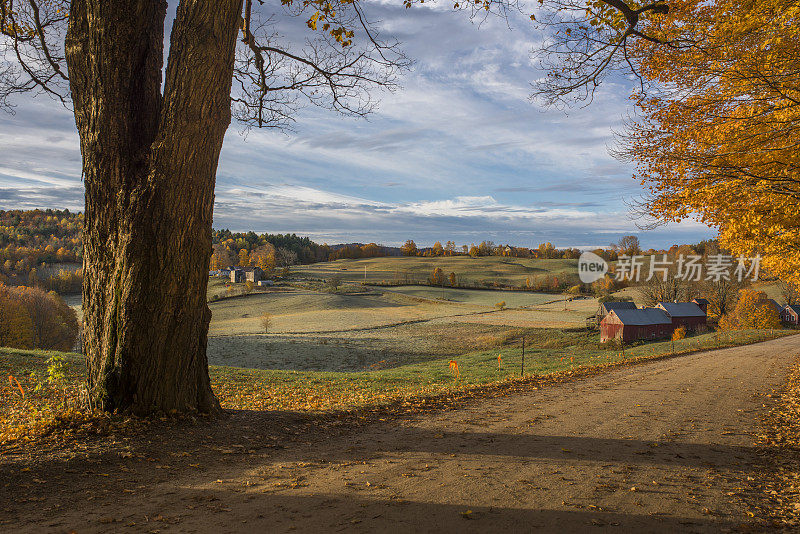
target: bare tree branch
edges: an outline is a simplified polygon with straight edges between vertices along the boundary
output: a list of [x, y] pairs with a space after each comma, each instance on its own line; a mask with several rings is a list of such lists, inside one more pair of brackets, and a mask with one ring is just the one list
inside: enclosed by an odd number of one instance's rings
[[[373, 110], [375, 105], [369, 94], [370, 89], [391, 90], [395, 88], [398, 74], [412, 63], [405, 57], [396, 41], [384, 42], [358, 2], [337, 4], [335, 11], [327, 14], [322, 29], [329, 32], [307, 40], [299, 47], [287, 47], [287, 39], [273, 29], [280, 14], [274, 14], [265, 18], [247, 1], [244, 7], [241, 46], [238, 51], [235, 71], [234, 116], [247, 126], [289, 128], [294, 112], [305, 102], [330, 109], [346, 115], [365, 116]], [[336, 38], [330, 28], [356, 28], [364, 37], [358, 46]], [[296, 16], [303, 13], [303, 6], [290, 13]], [[351, 30], [341, 35], [355, 35], [355, 31]]]

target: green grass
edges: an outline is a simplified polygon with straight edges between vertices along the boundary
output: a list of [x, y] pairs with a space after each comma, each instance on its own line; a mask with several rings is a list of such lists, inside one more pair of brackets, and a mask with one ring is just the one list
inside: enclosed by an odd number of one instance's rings
[[451, 302], [488, 306], [492, 306], [503, 300], [509, 308], [524, 306], [533, 306], [562, 301], [565, 297], [561, 295], [555, 295], [548, 293], [526, 292], [502, 292], [486, 289], [474, 289], [440, 288], [428, 286], [407, 285], [385, 288], [388, 293], [398, 293], [409, 296], [437, 300], [445, 300]]
[[[210, 372], [213, 386], [224, 407], [233, 409], [282, 410], [317, 412], [385, 406], [397, 402], [413, 403], [423, 399], [443, 394], [468, 392], [471, 388], [512, 381], [520, 375], [521, 349], [517, 341], [513, 346], [473, 352], [453, 358], [458, 364], [461, 376], [456, 380], [449, 366], [450, 358], [435, 359], [388, 369], [357, 372], [325, 372], [247, 369], [211, 365]], [[525, 374], [544, 376], [567, 371], [583, 369], [668, 355], [672, 353], [672, 342], [664, 341], [625, 347], [624, 356], [621, 350], [597, 344], [597, 333], [580, 329], [566, 330], [543, 329], [526, 333]], [[676, 341], [675, 350], [677, 354], [746, 344], [796, 333], [790, 330], [762, 331], [745, 330], [733, 332], [703, 334]], [[25, 377], [34, 371], [42, 375], [46, 370], [45, 360], [54, 353], [0, 349], [0, 372], [18, 377], [25, 391], [32, 391], [33, 385]], [[69, 378], [79, 384], [85, 373], [83, 357], [68, 353], [66, 357], [72, 364]], [[17, 395], [10, 385], [4, 385], [0, 418], [4, 418]], [[502, 355], [502, 365], [498, 366], [498, 355]]]
[[479, 285], [485, 283], [497, 283], [503, 285], [524, 286], [526, 278], [534, 280], [549, 275], [562, 277], [569, 276], [577, 278], [577, 260], [547, 259], [525, 259], [519, 258], [454, 256], [429, 258], [419, 257], [398, 257], [372, 258], [352, 260], [346, 259], [295, 267], [291, 270], [301, 277], [326, 278], [337, 276], [343, 281], [361, 282], [365, 280], [365, 266], [366, 268], [366, 281], [370, 283], [426, 283], [434, 268], [439, 267], [448, 275], [452, 272], [456, 273], [460, 285]]

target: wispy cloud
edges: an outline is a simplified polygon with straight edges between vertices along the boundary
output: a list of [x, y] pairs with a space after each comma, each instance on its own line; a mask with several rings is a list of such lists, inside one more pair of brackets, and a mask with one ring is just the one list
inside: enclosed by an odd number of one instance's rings
[[[357, 240], [396, 243], [414, 237], [421, 245], [441, 238], [469, 242], [485, 239], [531, 245], [547, 240], [560, 245], [605, 245], [626, 233], [638, 233], [645, 244], [662, 245], [677, 241], [694, 241], [710, 235], [711, 231], [693, 222], [642, 233], [629, 217], [625, 200], [640, 193], [640, 185], [631, 178], [633, 169], [610, 158], [607, 148], [628, 107], [626, 82], [617, 80], [600, 87], [593, 106], [562, 112], [529, 104], [530, 82], [541, 76], [529, 53], [541, 40], [524, 16], [512, 17], [508, 22], [490, 18], [478, 25], [441, 3], [405, 9], [399, 0], [370, 0], [365, 6], [369, 17], [378, 21], [383, 34], [401, 39], [409, 56], [416, 60], [413, 71], [402, 79], [402, 90], [380, 94], [381, 106], [368, 121], [343, 118], [313, 107], [298, 113], [295, 133], [252, 131], [243, 137], [234, 124], [225, 139], [217, 177], [215, 225], [234, 229], [304, 233], [328, 242]], [[0, 116], [0, 207], [81, 207], [80, 154], [72, 113], [45, 99], [27, 100], [20, 98], [16, 115]], [[307, 31], [299, 18], [283, 33], [301, 43]]]

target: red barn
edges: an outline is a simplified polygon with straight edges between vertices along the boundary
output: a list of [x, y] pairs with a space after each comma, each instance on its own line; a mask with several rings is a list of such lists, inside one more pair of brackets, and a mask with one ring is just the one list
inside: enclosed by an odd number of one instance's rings
[[672, 319], [661, 309], [655, 308], [646, 308], [642, 309], [627, 309], [613, 310], [600, 322], [601, 330], [601, 343], [614, 339], [620, 340], [626, 343], [638, 340], [658, 339], [671, 336], [673, 331]]
[[657, 304], [657, 308], [664, 310], [671, 318], [674, 329], [682, 326], [688, 331], [693, 331], [707, 324], [707, 315], [696, 303], [690, 302], [671, 303], [669, 302], [662, 302]]

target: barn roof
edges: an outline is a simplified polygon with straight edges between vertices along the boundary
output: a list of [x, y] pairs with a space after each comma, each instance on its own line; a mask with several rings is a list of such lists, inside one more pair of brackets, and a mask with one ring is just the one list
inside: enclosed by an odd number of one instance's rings
[[788, 305], [784, 308], [787, 308], [793, 310], [796, 314], [800, 315], [800, 305]]
[[658, 303], [658, 307], [663, 308], [671, 317], [705, 317], [706, 313], [694, 302], [681, 302], [677, 303], [665, 302]]
[[663, 310], [654, 308], [645, 308], [641, 309], [625, 309], [613, 310], [613, 312], [620, 320], [625, 325], [644, 325], [671, 324], [672, 322], [670, 318]]
[[615, 301], [613, 302], [605, 302], [600, 305], [608, 312], [615, 310], [634, 310], [638, 308], [635, 303], [631, 301]]
[[710, 303], [709, 302], [707, 299], [703, 298], [696, 298], [691, 301], [699, 305], [706, 304], [706, 305]]

